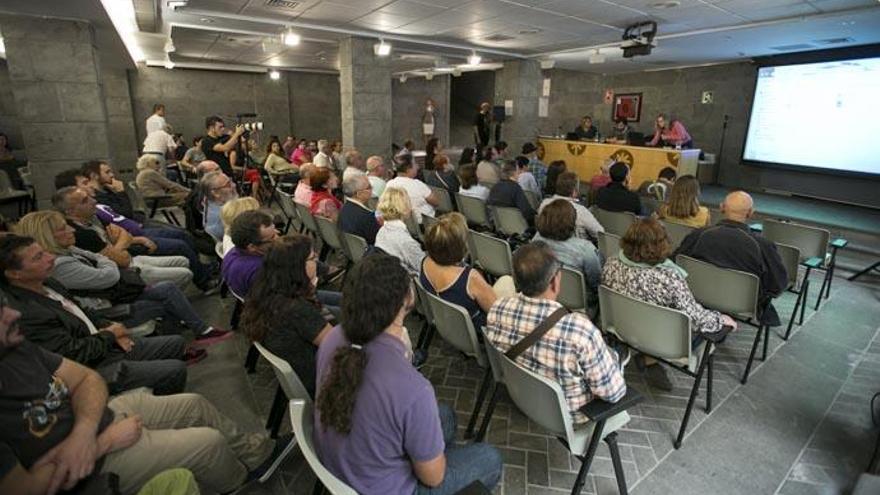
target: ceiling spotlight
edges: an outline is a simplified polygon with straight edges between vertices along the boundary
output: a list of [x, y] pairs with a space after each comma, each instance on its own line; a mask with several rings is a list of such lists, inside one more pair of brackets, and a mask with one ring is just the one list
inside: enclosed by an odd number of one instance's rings
[[472, 52], [472, 54], [468, 57], [467, 62], [468, 60], [468, 65], [479, 65], [481, 62], [481, 56], [479, 56], [476, 52]]
[[282, 34], [281, 38], [284, 45], [290, 46], [294, 46], [299, 45], [301, 39], [300, 35], [297, 34], [290, 28]]
[[164, 50], [166, 53], [170, 53], [175, 51], [176, 49], [171, 38], [169, 37], [164, 46]]
[[170, 9], [175, 10], [179, 8], [186, 7], [188, 2], [188, 0], [171, 0], [167, 2], [167, 5]]
[[601, 54], [599, 49], [596, 49], [594, 53], [589, 56], [589, 63], [592, 64], [600, 64], [605, 62], [606, 61], [606, 57], [602, 54]]
[[384, 42], [384, 40], [380, 39], [380, 43], [374, 44], [374, 51], [375, 55], [380, 56], [386, 56], [390, 55], [391, 51], [391, 45]]
[[434, 75], [433, 71], [430, 70], [426, 72], [425, 79], [429, 81], [433, 79]]
[[280, 72], [276, 70], [272, 69], [274, 70], [270, 70], [269, 73], [270, 79], [275, 80], [279, 80], [281, 76]]
[[462, 72], [462, 70], [461, 69], [456, 67], [456, 68], [453, 69], [452, 74], [455, 77], [457, 77], [461, 76]]
[[399, 77], [400, 84], [401, 83], [405, 83], [407, 80], [407, 75], [405, 74], [401, 74]]

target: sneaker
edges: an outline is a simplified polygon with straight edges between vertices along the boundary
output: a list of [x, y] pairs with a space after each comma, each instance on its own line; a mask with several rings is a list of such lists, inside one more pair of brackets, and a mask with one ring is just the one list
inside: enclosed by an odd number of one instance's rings
[[293, 448], [298, 444], [292, 432], [287, 434], [279, 437], [275, 440], [275, 445], [269, 457], [261, 464], [256, 468], [249, 472], [244, 483], [246, 484], [258, 479], [260, 483], [267, 481], [277, 469]]
[[220, 329], [213, 327], [209, 327], [208, 331], [199, 335], [197, 335], [193, 343], [194, 346], [201, 347], [208, 346], [230, 339], [234, 336], [233, 332]]
[[645, 378], [649, 386], [665, 391], [672, 391], [674, 387], [668, 376], [664, 367], [658, 363], [656, 364], [645, 367]]
[[412, 365], [417, 369], [423, 367], [427, 360], [428, 356], [427, 352], [421, 349], [416, 349], [413, 353], [412, 361]]
[[621, 371], [630, 362], [632, 354], [630, 348], [624, 345], [620, 344], [612, 347], [616, 352], [618, 356], [618, 361], [620, 365]]
[[187, 348], [183, 359], [186, 363], [187, 366], [191, 366], [203, 360], [207, 357], [207, 351], [203, 349]]

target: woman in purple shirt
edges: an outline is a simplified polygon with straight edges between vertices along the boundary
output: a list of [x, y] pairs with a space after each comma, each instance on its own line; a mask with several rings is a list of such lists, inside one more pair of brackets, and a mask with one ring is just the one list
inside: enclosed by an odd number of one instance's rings
[[396, 258], [380, 253], [365, 257], [348, 275], [343, 292], [341, 323], [326, 336], [318, 351], [315, 441], [319, 457], [326, 468], [361, 494], [452, 494], [478, 480], [491, 490], [501, 475], [501, 456], [495, 448], [482, 442], [459, 447], [454, 445], [455, 415], [450, 407], [437, 403], [432, 386], [410, 363], [403, 322], [415, 299], [410, 277]]

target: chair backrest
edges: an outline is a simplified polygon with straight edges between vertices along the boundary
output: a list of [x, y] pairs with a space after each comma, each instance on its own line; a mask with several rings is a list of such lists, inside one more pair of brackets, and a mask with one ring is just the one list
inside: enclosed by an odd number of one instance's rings
[[308, 464], [327, 491], [333, 495], [357, 495], [357, 492], [324, 467], [317, 455], [313, 438], [314, 424], [313, 405], [302, 400], [291, 400], [289, 408], [293, 431], [300, 449]]
[[308, 207], [299, 203], [294, 202], [294, 206], [296, 210], [298, 216], [307, 230], [315, 234], [316, 235], [320, 235], [320, 232], [316, 222], [315, 217], [311, 213]]
[[571, 311], [586, 310], [587, 306], [587, 292], [585, 279], [582, 272], [564, 267], [562, 269], [560, 292], [557, 297], [558, 302]]
[[784, 244], [776, 244], [777, 251], [781, 258], [788, 275], [788, 289], [797, 286], [799, 264], [801, 259], [800, 250], [796, 247]]
[[599, 287], [600, 317], [603, 331], [613, 334], [632, 347], [658, 357], [670, 360], [675, 360], [689, 358], [691, 353], [691, 329], [689, 317], [681, 311], [659, 306], [630, 297], [603, 285]]
[[801, 260], [817, 257], [824, 261], [830, 239], [830, 234], [829, 230], [799, 224], [767, 219], [763, 221], [763, 236], [778, 244], [786, 244], [800, 249]]
[[593, 213], [597, 220], [603, 227], [605, 231], [619, 236], [623, 236], [629, 227], [636, 219], [635, 215], [630, 212], [612, 212], [597, 207], [593, 207]]
[[146, 202], [141, 194], [135, 181], [128, 181], [128, 192], [133, 204], [134, 210], [144, 211], [148, 211], [146, 206]]
[[411, 236], [416, 239], [421, 240], [423, 239], [423, 235], [420, 226], [416, 220], [414, 215], [419, 214], [414, 212], [413, 214], [406, 217], [404, 221]]
[[0, 191], [6, 192], [15, 190], [13, 186], [9, 175], [6, 170], [0, 169]]
[[337, 224], [329, 219], [321, 216], [314, 217], [321, 238], [333, 249], [340, 252], [344, 252], [344, 247], [341, 240], [340, 231]]
[[670, 239], [673, 248], [678, 247], [687, 235], [696, 230], [694, 227], [684, 225], [671, 222], [661, 221]]
[[598, 247], [605, 260], [615, 257], [620, 250], [620, 236], [606, 232], [598, 232]]
[[533, 191], [529, 190], [524, 190], [525, 195], [531, 207], [536, 211], [537, 211], [540, 205], [541, 200], [539, 196]]
[[684, 255], [679, 255], [676, 259], [676, 263], [688, 273], [687, 282], [696, 300], [705, 307], [735, 316], [757, 318], [760, 282], [757, 276], [753, 274], [735, 270], [721, 268], [712, 264]]
[[292, 196], [285, 192], [280, 189], [276, 189], [274, 193], [278, 194], [279, 200], [279, 204], [282, 211], [286, 218], [290, 219], [294, 219], [298, 218], [297, 207], [296, 209], [295, 203]]
[[488, 235], [469, 230], [469, 236], [472, 242], [472, 246], [475, 251], [474, 256], [480, 266], [490, 274], [496, 277], [507, 275], [513, 275], [512, 256], [509, 244], [505, 241]]
[[496, 229], [502, 234], [508, 236], [522, 234], [528, 230], [528, 224], [522, 213], [518, 208], [512, 207], [500, 207], [496, 206], [491, 208], [494, 216]]
[[469, 224], [488, 228], [492, 228], [488, 213], [486, 203], [480, 199], [460, 194], [456, 194], [456, 200], [459, 210], [466, 218]]
[[413, 277], [414, 285], [416, 289], [416, 298], [415, 309], [423, 316], [429, 324], [433, 324], [433, 318], [429, 299], [429, 295], [421, 283], [419, 277]]
[[425, 234], [426, 234], [430, 226], [438, 222], [438, 218], [422, 214], [422, 224]]
[[[569, 410], [562, 390], [559, 384], [526, 369], [496, 350], [495, 358], [499, 360], [504, 383], [511, 399], [518, 408], [531, 420], [552, 433], [568, 440], [570, 446], [574, 437], [574, 431]], [[486, 341], [486, 347], [493, 346], [490, 342]]]
[[363, 258], [368, 248], [368, 243], [363, 237], [350, 233], [342, 233], [342, 241], [347, 248], [343, 250], [347, 257], [348, 256], [352, 263], [357, 263]]
[[288, 362], [266, 349], [263, 345], [258, 342], [254, 342], [254, 345], [258, 351], [270, 364], [277, 379], [279, 384], [288, 398], [292, 400], [302, 400], [311, 403], [311, 399], [306, 388], [296, 373]]
[[444, 340], [463, 353], [476, 358], [479, 364], [484, 367], [488, 365], [483, 354], [480, 350], [479, 342], [471, 318], [465, 309], [458, 305], [449, 302], [431, 293], [423, 291], [428, 301], [433, 322], [438, 332]]
[[451, 197], [448, 190], [442, 187], [429, 186], [433, 193], [438, 197], [440, 202], [435, 208], [436, 211], [444, 213], [454, 211], [454, 208]]

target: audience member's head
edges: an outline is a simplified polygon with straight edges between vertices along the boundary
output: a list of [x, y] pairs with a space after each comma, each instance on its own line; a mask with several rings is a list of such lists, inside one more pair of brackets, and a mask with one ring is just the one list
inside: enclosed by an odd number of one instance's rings
[[384, 160], [381, 156], [377, 155], [373, 155], [368, 158], [366, 162], [366, 166], [368, 174], [374, 176], [378, 177], [383, 178], [385, 177], [386, 171], [384, 164]]
[[217, 137], [222, 135], [225, 128], [224, 120], [218, 116], [210, 116], [206, 118], [205, 123], [206, 133], [213, 137]]
[[674, 168], [670, 167], [663, 167], [658, 174], [658, 180], [667, 182], [668, 183], [672, 183], [676, 180], [677, 172]]
[[444, 154], [436, 154], [433, 159], [433, 169], [441, 172], [446, 170], [449, 164], [449, 158]]
[[522, 171], [526, 171], [528, 168], [529, 164], [529, 160], [526, 156], [520, 155], [513, 160], [518, 168]]
[[273, 140], [272, 138], [267, 145], [266, 151], [267, 155], [272, 154], [283, 157], [284, 153], [282, 144], [276, 136]]
[[52, 207], [69, 218], [80, 221], [88, 221], [96, 214], [96, 202], [92, 196], [83, 188], [72, 186], [68, 187], [64, 187], [56, 191], [52, 198]]
[[487, 102], [482, 102], [479, 106], [479, 111], [483, 113], [488, 113], [490, 109], [491, 108], [489, 103]]
[[335, 173], [327, 167], [316, 167], [310, 178], [310, 185], [313, 191], [331, 191], [337, 187], [338, 187], [338, 180]]
[[530, 142], [527, 142], [523, 144], [522, 149], [522, 155], [528, 156], [532, 154], [537, 152], [538, 148], [534, 144]]
[[577, 215], [574, 207], [571, 202], [563, 199], [557, 199], [544, 206], [541, 211], [536, 220], [536, 227], [541, 236], [547, 239], [561, 241], [565, 241], [572, 237], [575, 233]]
[[754, 211], [753, 207], [754, 205], [752, 197], [744, 191], [735, 191], [728, 194], [725, 199], [720, 208], [722, 213], [726, 219], [742, 223], [745, 223], [753, 215]]
[[459, 159], [459, 168], [463, 165], [476, 163], [475, 155], [476, 151], [473, 147], [465, 147], [462, 152]]
[[0, 289], [0, 350], [12, 350], [25, 341], [25, 336], [21, 331], [18, 323], [21, 313], [11, 307], [8, 303], [8, 297], [4, 291]]
[[496, 158], [504, 158], [506, 155], [508, 144], [504, 141], [497, 141], [494, 147]]
[[165, 113], [165, 105], [161, 103], [155, 103], [153, 107], [153, 114], [157, 115], [162, 116], [164, 117]]
[[223, 204], [237, 197], [237, 193], [234, 182], [230, 178], [220, 171], [206, 173], [200, 181], [200, 185], [202, 192], [202, 197], [207, 198], [210, 202]]
[[317, 395], [316, 406], [320, 414], [322, 426], [344, 435], [351, 431], [353, 409], [367, 361], [367, 354], [363, 348], [384, 332], [401, 332], [404, 318], [414, 303], [414, 295], [409, 274], [396, 257], [383, 254], [374, 254], [364, 258], [353, 267], [345, 282], [341, 307], [341, 327], [345, 337], [351, 344], [341, 347], [335, 351], [329, 371]]
[[252, 197], [248, 196], [234, 199], [223, 205], [220, 212], [221, 221], [224, 227], [224, 233], [229, 234], [233, 222], [240, 214], [246, 211], [258, 210], [260, 207], [259, 201]]
[[311, 185], [311, 178], [314, 172], [317, 168], [314, 164], [310, 163], [303, 163], [299, 168], [300, 177], [300, 181], [307, 185]]
[[615, 127], [619, 130], [623, 131], [628, 125], [628, 121], [624, 118], [618, 118], [615, 122]]
[[664, 262], [672, 252], [672, 247], [666, 231], [661, 222], [653, 217], [641, 218], [632, 223], [620, 241], [620, 248], [626, 258], [633, 262], [654, 265]]
[[411, 157], [407, 156], [402, 156], [399, 162], [396, 167], [396, 170], [399, 176], [404, 176], [410, 178], [415, 178], [418, 174], [418, 168], [412, 161]]
[[581, 124], [584, 129], [587, 129], [592, 126], [593, 121], [591, 116], [587, 115], [586, 115], [582, 117]]
[[478, 178], [476, 172], [476, 167], [472, 164], [468, 164], [459, 167], [458, 172], [460, 183], [462, 188], [466, 190], [478, 184]]
[[410, 151], [414, 150], [415, 145], [413, 141], [414, 140], [408, 139], [404, 141], [403, 146], [406, 149]]
[[518, 168], [515, 161], [505, 161], [500, 168], [500, 178], [503, 180], [516, 180], [519, 172]]
[[468, 252], [467, 240], [468, 232], [467, 221], [461, 213], [453, 212], [442, 215], [427, 230], [425, 237], [425, 249], [429, 257], [438, 265], [449, 266], [458, 264], [464, 259]]
[[662, 114], [658, 114], [655, 120], [655, 127], [661, 129], [665, 129], [668, 123], [665, 115], [661, 113]]
[[69, 248], [75, 244], [74, 230], [67, 222], [60, 212], [52, 210], [42, 210], [29, 213], [20, 219], [14, 230], [16, 234], [32, 238], [48, 252], [55, 254], [62, 254], [67, 252]]
[[106, 161], [98, 160], [91, 160], [84, 163], [81, 170], [82, 174], [88, 179], [93, 187], [103, 188], [110, 185], [116, 177], [111, 166]]
[[663, 213], [668, 216], [680, 218], [687, 218], [696, 216], [699, 212], [700, 205], [699, 200], [700, 190], [698, 180], [692, 175], [684, 175], [674, 182], [668, 194], [668, 198]]
[[10, 284], [18, 286], [28, 286], [32, 284], [41, 284], [50, 277], [53, 270], [56, 256], [45, 251], [33, 238], [11, 234], [0, 237], [0, 272], [5, 280]]
[[555, 160], [548, 165], [547, 172], [545, 190], [545, 194], [551, 195], [556, 194], [556, 183], [559, 176], [567, 170], [566, 163], [562, 160]]
[[518, 290], [527, 297], [540, 298], [555, 300], [559, 292], [562, 267], [551, 247], [543, 241], [535, 241], [521, 247], [515, 251], [512, 258], [515, 284]]
[[236, 217], [231, 226], [229, 234], [235, 247], [251, 254], [259, 255], [263, 255], [271, 244], [277, 239], [277, 232], [273, 223], [272, 215], [262, 210], [253, 210], [243, 212]]
[[610, 177], [610, 170], [611, 166], [615, 163], [612, 159], [608, 159], [603, 162], [600, 166], [600, 171], [601, 175], [608, 177]]
[[622, 162], [615, 162], [609, 169], [609, 174], [611, 178], [612, 182], [617, 183], [626, 184], [629, 174], [629, 166]]
[[249, 339], [260, 343], [275, 324], [278, 314], [283, 312], [292, 299], [302, 298], [313, 299], [315, 294], [317, 274], [317, 256], [313, 249], [313, 243], [310, 237], [299, 234], [289, 234], [270, 244], [263, 257], [262, 269], [258, 272], [248, 294], [241, 317], [241, 326]]
[[68, 187], [90, 187], [89, 180], [80, 169], [69, 169], [56, 174], [54, 179], [54, 183], [56, 190]]
[[405, 220], [412, 215], [412, 208], [409, 196], [405, 190], [391, 187], [384, 190], [378, 201], [377, 210], [385, 221], [398, 220]]
[[365, 166], [364, 159], [361, 153], [357, 149], [348, 150], [344, 155], [345, 162], [348, 167], [352, 167], [359, 170], [364, 170]]
[[556, 180], [556, 189], [555, 194], [565, 197], [575, 198], [578, 196], [579, 188], [579, 179], [576, 173], [572, 172], [563, 172]]
[[141, 156], [138, 160], [136, 166], [137, 170], [154, 170], [158, 171], [162, 166], [162, 162], [160, 162], [159, 156], [154, 154], [149, 153]]
[[196, 172], [198, 177], [202, 177], [208, 173], [220, 171], [219, 164], [212, 160], [204, 160], [199, 163], [196, 167]]
[[324, 154], [328, 154], [332, 152], [329, 141], [325, 139], [320, 139], [317, 143], [318, 150]]
[[428, 139], [426, 146], [426, 153], [435, 153], [441, 149], [440, 145], [439, 138], [435, 136]]
[[351, 176], [343, 182], [343, 193], [346, 197], [357, 201], [362, 204], [366, 204], [372, 196], [372, 187], [367, 175], [357, 174]]

